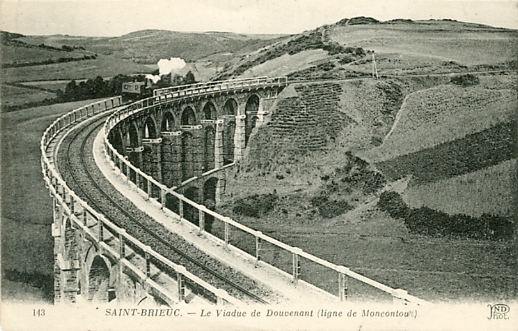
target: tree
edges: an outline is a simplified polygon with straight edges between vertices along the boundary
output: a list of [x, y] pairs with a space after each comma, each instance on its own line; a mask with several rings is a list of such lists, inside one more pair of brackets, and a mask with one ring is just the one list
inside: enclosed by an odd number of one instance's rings
[[78, 87], [75, 80], [73, 80], [65, 86], [65, 94], [64, 96], [66, 101], [71, 100], [75, 100], [78, 95]]
[[185, 79], [180, 75], [175, 73], [170, 82], [171, 82], [172, 86], [182, 85], [184, 84], [183, 80]]
[[193, 73], [189, 70], [185, 76], [184, 80], [184, 84], [193, 84], [197, 83], [197, 82]]
[[95, 96], [100, 97], [105, 96], [107, 95], [106, 86], [106, 85], [103, 78], [101, 76], [97, 76], [93, 82], [93, 91]]

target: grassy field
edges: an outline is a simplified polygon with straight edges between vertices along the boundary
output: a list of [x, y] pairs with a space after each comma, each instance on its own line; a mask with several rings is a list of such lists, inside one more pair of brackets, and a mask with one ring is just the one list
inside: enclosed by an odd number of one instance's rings
[[148, 68], [130, 61], [122, 60], [111, 57], [106, 57], [100, 56], [96, 59], [73, 62], [52, 64], [27, 67], [13, 68], [9, 68], [3, 69], [4, 81], [11, 82], [28, 82], [42, 80], [84, 79], [93, 78], [97, 76], [106, 77], [110, 77], [119, 74], [149, 73], [153, 71]]
[[492, 127], [466, 136], [462, 138], [453, 140], [411, 153], [398, 156], [388, 160], [376, 162], [376, 167], [382, 171], [389, 178], [394, 180], [411, 175], [416, 182], [422, 184], [449, 178], [482, 169], [516, 157], [514, 150], [516, 143], [516, 138], [514, 134], [516, 126], [514, 122], [498, 123]]
[[49, 59], [56, 60], [60, 58], [81, 58], [85, 55], [91, 55], [87, 52], [83, 51], [75, 51], [69, 52], [56, 50], [52, 50], [32, 47], [28, 47], [12, 46], [2, 45], [1, 53], [2, 57], [2, 63], [5, 64], [19, 63], [17, 64], [26, 63], [31, 63], [45, 60]]
[[407, 97], [398, 114], [394, 127], [381, 146], [358, 154], [362, 157], [376, 163], [377, 168], [390, 178], [394, 179], [411, 175], [413, 180], [405, 193], [405, 198], [413, 207], [426, 206], [450, 213], [464, 213], [474, 216], [479, 216], [483, 213], [491, 213], [504, 216], [512, 216], [513, 200], [512, 184], [513, 168], [509, 160], [516, 157], [513, 150], [516, 143], [515, 131], [516, 97], [516, 75], [502, 75], [498, 76], [480, 76], [480, 85], [469, 87], [462, 87], [451, 84], [441, 85], [413, 93]]
[[465, 88], [451, 84], [446, 84], [416, 92], [408, 96], [401, 108], [398, 115], [398, 119], [392, 131], [381, 146], [369, 151], [362, 156], [374, 162], [379, 162], [434, 146], [438, 144], [457, 139], [476, 132], [485, 130], [499, 123], [513, 121], [515, 114], [517, 93], [516, 95], [515, 82], [516, 76], [482, 76], [480, 85]]
[[[330, 38], [346, 45], [357, 46], [372, 50], [381, 55], [395, 53], [405, 56], [422, 56], [430, 61], [453, 61], [463, 65], [497, 64], [515, 59], [516, 57], [514, 42], [516, 38], [516, 31], [486, 27], [476, 27], [456, 22], [429, 21], [416, 23], [381, 24], [346, 26], [335, 26], [330, 29]], [[400, 69], [409, 69], [412, 67], [406, 66], [402, 61]]]
[[[45, 186], [41, 172], [39, 142], [44, 131], [58, 116], [71, 110], [92, 102], [91, 100], [28, 109], [1, 114], [2, 180], [1, 195], [2, 217], [2, 270], [14, 269], [23, 272], [40, 272], [47, 275], [53, 275], [53, 242], [50, 230], [50, 225], [53, 221], [52, 216], [52, 201]], [[2, 282], [2, 296], [12, 292], [7, 286], [13, 282]]]
[[2, 104], [8, 106], [15, 105], [19, 105], [23, 104], [27, 102], [34, 102], [43, 100], [49, 98], [53, 98], [56, 96], [55, 93], [39, 90], [29, 88], [25, 88], [16, 86], [11, 86], [3, 84], [1, 87], [1, 100]]
[[[453, 72], [482, 71], [516, 71], [516, 50], [515, 43], [517, 31], [458, 22], [436, 21], [423, 21], [421, 22], [401, 22], [388, 24], [384, 23], [353, 25], [333, 24], [305, 32], [305, 37], [322, 34], [323, 41], [375, 52], [377, 69], [380, 76], [400, 76], [408, 74], [418, 75], [437, 74], [447, 74]], [[322, 51], [322, 58], [335, 65], [333, 69], [320, 70], [316, 73], [305, 73], [312, 58], [305, 62], [301, 61], [306, 55], [296, 53], [306, 53], [315, 48], [314, 41], [299, 42], [299, 48], [290, 50], [277, 47], [284, 42], [265, 46], [266, 52], [255, 52], [237, 61], [229, 61], [237, 67], [229, 69], [228, 74], [250, 77], [256, 74], [291, 74], [302, 71], [295, 79], [301, 79], [308, 75], [312, 79], [340, 79], [369, 76], [372, 70], [372, 56], [354, 56], [342, 53], [327, 53]], [[299, 40], [300, 34], [285, 40]], [[248, 71], [236, 70], [243, 66]], [[268, 58], [259, 59], [269, 54]], [[291, 55], [283, 54], [289, 51]]]
[[464, 214], [472, 216], [479, 216], [483, 213], [487, 213], [511, 217], [514, 212], [513, 189], [517, 182], [515, 176], [516, 165], [517, 165], [516, 159], [512, 159], [484, 169], [463, 175], [441, 180], [432, 183], [417, 185], [409, 185], [405, 191], [403, 196], [405, 201], [410, 207], [418, 208], [424, 205], [433, 209], [440, 210], [452, 214]]
[[[413, 295], [434, 302], [482, 302], [494, 300], [507, 300], [518, 296], [517, 280], [514, 270], [514, 257], [510, 255], [511, 243], [503, 243], [423, 237], [409, 233], [402, 222], [394, 220], [370, 206], [350, 219], [346, 214], [325, 222], [314, 220], [304, 221], [292, 214], [272, 213], [260, 218], [245, 217], [231, 214], [231, 210], [225, 209], [225, 213], [242, 223], [277, 239], [339, 265], [344, 265], [361, 274], [376, 280], [394, 288], [403, 288]], [[314, 283], [335, 294], [334, 275], [313, 264], [302, 261], [302, 278]], [[351, 300], [380, 299], [385, 297], [380, 291], [368, 290], [355, 281], [350, 280], [349, 292]], [[289, 272], [290, 256], [265, 251], [263, 260], [270, 261]], [[232, 242], [239, 246], [253, 246], [253, 240], [233, 230]]]
[[326, 51], [320, 49], [316, 50], [309, 50], [294, 54], [294, 55], [285, 54], [282, 56], [250, 68], [238, 77], [246, 77], [244, 78], [262, 76], [266, 75], [274, 77], [280, 76], [284, 76], [296, 71], [302, 70], [314, 65], [313, 63], [329, 57]]
[[[60, 80], [56, 81], [44, 81], [28, 82], [21, 84], [28, 87], [36, 87], [41, 89], [52, 90], [56, 91], [56, 90], [60, 89], [64, 92], [66, 85], [71, 81], [69, 80]], [[77, 84], [83, 80], [75, 80]]]

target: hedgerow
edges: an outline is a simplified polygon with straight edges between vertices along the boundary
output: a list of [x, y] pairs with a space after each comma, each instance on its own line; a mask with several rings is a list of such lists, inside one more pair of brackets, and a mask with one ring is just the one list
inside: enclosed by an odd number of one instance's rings
[[478, 85], [480, 81], [478, 77], [472, 74], [463, 74], [465, 75], [460, 75], [452, 77], [450, 81], [451, 81], [451, 83], [465, 87], [471, 86]]
[[473, 217], [468, 215], [458, 214], [450, 215], [444, 212], [432, 209], [425, 206], [418, 208], [409, 208], [398, 193], [394, 192], [382, 192], [377, 206], [381, 210], [388, 213], [392, 217], [398, 219], [402, 219], [405, 225], [410, 231], [414, 233], [437, 237], [468, 238], [474, 239], [503, 240], [508, 240], [513, 237], [514, 227], [514, 223], [509, 218], [485, 214], [479, 217]]

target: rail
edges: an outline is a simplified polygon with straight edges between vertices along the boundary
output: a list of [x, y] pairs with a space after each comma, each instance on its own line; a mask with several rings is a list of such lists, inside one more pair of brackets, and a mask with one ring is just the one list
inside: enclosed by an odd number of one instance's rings
[[256, 77], [258, 78], [234, 79], [236, 80], [219, 81], [199, 83], [187, 85], [183, 85], [153, 90], [153, 95], [154, 97], [158, 96], [169, 95], [175, 92], [184, 91], [188, 93], [190, 92], [197, 93], [209, 91], [221, 91], [228, 90], [229, 85], [238, 88], [253, 87], [259, 85], [278, 83], [282, 83], [287, 84], [287, 78], [285, 77], [272, 78], [266, 77]]
[[[213, 84], [206, 83], [193, 85], [184, 90], [163, 89], [157, 96], [136, 102], [112, 114], [105, 124], [104, 128], [105, 134], [104, 141], [105, 151], [108, 156], [113, 167], [119, 169], [119, 174], [128, 182], [132, 183], [140, 194], [152, 202], [159, 205], [161, 209], [175, 217], [179, 221], [186, 220], [187, 209], [197, 210], [198, 217], [197, 221], [199, 234], [203, 233], [227, 247], [232, 247], [230, 232], [237, 230], [253, 238], [251, 243], [238, 248], [239, 252], [256, 261], [256, 263], [265, 263], [292, 278], [292, 282], [296, 284], [301, 280], [301, 257], [326, 269], [337, 273], [338, 286], [335, 290], [336, 296], [342, 301], [348, 298], [348, 277], [377, 289], [391, 296], [393, 301], [417, 304], [422, 304], [426, 302], [409, 294], [405, 290], [392, 288], [357, 273], [344, 266], [334, 264], [306, 252], [299, 248], [291, 246], [261, 233], [235, 221], [228, 217], [223, 216], [195, 202], [176, 192], [176, 187], [167, 187], [133, 165], [111, 145], [107, 138], [111, 129], [121, 121], [140, 111], [152, 107], [157, 103], [177, 101], [192, 96], [201, 96], [224, 91], [263, 86], [287, 85], [286, 77], [280, 78], [259, 78], [220, 82]], [[275, 249], [279, 249], [290, 255], [291, 265], [288, 269], [263, 261], [267, 254], [268, 249], [264, 248], [265, 243], [273, 245]], [[207, 216], [211, 216], [214, 222], [221, 222], [223, 230], [219, 232], [210, 233], [205, 230]], [[303, 281], [309, 282], [309, 278]]]
[[[56, 168], [47, 155], [47, 150], [50, 143], [60, 132], [92, 116], [112, 110], [122, 105], [121, 97], [116, 97], [91, 104], [72, 111], [56, 119], [45, 131], [40, 142], [42, 172], [47, 186], [51, 195], [55, 200], [56, 205], [60, 206], [64, 216], [68, 217], [82, 231], [106, 250], [110, 251], [110, 247], [104, 243], [108, 233], [118, 239], [119, 252], [111, 252], [115, 257], [139, 272], [151, 287], [172, 300], [174, 296], [165, 292], [164, 288], [150, 279], [150, 266], [153, 259], [171, 268], [176, 274], [178, 280], [188, 279], [212, 293], [216, 299], [217, 304], [229, 303], [237, 306], [240, 301], [232, 297], [225, 291], [211, 285], [189, 272], [182, 266], [174, 263], [161, 255], [132, 236], [127, 234], [125, 230], [119, 227], [103, 215], [97, 212], [69, 188], [67, 184], [61, 177]], [[140, 271], [139, 266], [131, 264], [125, 257], [124, 252], [129, 243], [145, 252], [145, 260], [146, 270]], [[178, 301], [183, 301], [183, 281], [178, 281]], [[81, 218], [76, 215], [77, 211], [82, 209]], [[97, 226], [97, 234], [92, 231], [92, 226]], [[92, 220], [96, 223], [91, 224]]]

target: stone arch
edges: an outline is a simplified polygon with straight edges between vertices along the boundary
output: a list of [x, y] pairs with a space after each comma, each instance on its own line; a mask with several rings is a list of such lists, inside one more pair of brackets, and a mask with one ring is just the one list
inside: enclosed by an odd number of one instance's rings
[[194, 177], [194, 167], [196, 160], [195, 161], [196, 152], [196, 148], [195, 139], [192, 133], [188, 132], [183, 132], [182, 135], [181, 161], [182, 165], [182, 182], [190, 178]]
[[245, 122], [245, 148], [248, 144], [248, 140], [252, 132], [255, 127], [257, 120], [257, 115], [259, 108], [260, 103], [260, 99], [258, 95], [252, 94], [247, 100], [245, 107], [245, 115], [246, 113]]
[[[129, 125], [128, 130], [126, 136], [126, 146], [133, 148], [140, 147], [140, 143], [141, 143], [139, 131], [137, 128], [136, 123], [132, 122]], [[137, 152], [130, 152], [128, 156], [128, 159], [130, 163], [137, 167], [140, 167], [140, 160], [139, 153]]]
[[[186, 203], [184, 203], [184, 218], [196, 225], [200, 224], [199, 223], [199, 214], [198, 209], [191, 205]], [[197, 203], [201, 202], [200, 201], [199, 190], [198, 188], [193, 186], [194, 187], [190, 187], [184, 192], [184, 196], [188, 199]]]
[[124, 146], [123, 137], [122, 133], [119, 127], [115, 128], [115, 129], [111, 130], [108, 137], [109, 141], [119, 154], [124, 155], [126, 154]]
[[196, 122], [196, 117], [194, 109], [190, 106], [188, 106], [183, 109], [181, 117], [181, 125], [195, 125], [197, 121]]
[[229, 98], [225, 103], [223, 108], [222, 115], [237, 115], [238, 109], [238, 103], [235, 99], [231, 98]]
[[136, 302], [137, 298], [136, 284], [138, 281], [138, 277], [123, 272], [124, 268], [123, 264], [115, 264], [111, 269], [111, 277], [110, 284], [113, 284], [109, 289], [114, 291], [109, 291], [109, 299], [114, 299], [112, 294], [115, 294], [116, 298], [119, 303], [127, 302], [128, 303], [132, 303]]
[[162, 141], [160, 146], [161, 158], [161, 175], [162, 183], [168, 186], [172, 186], [174, 182], [174, 177], [173, 173], [174, 165], [176, 157], [179, 152], [176, 147], [176, 138], [169, 135], [165, 136], [163, 132], [170, 132], [174, 131], [176, 122], [172, 111], [165, 111], [163, 115], [161, 123]]
[[204, 120], [216, 120], [217, 116], [217, 111], [215, 106], [213, 102], [211, 101], [207, 101], [204, 106], [203, 109]]
[[158, 132], [156, 123], [153, 117], [152, 116], [148, 116], [145, 121], [142, 130], [143, 130], [142, 135], [143, 138], [150, 139], [156, 139], [158, 136]]
[[170, 111], [165, 111], [162, 117], [161, 126], [161, 131], [164, 132], [172, 132], [174, 129], [175, 125], [175, 121], [173, 113]]
[[127, 133], [126, 138], [126, 140], [127, 146], [132, 147], [132, 148], [140, 146], [140, 135], [138, 131], [139, 131], [135, 122], [131, 121], [129, 124]]
[[[160, 160], [156, 161], [160, 156], [159, 146], [155, 144], [143, 144], [144, 148], [142, 154], [142, 167], [143, 172], [149, 175], [158, 180], [162, 179], [161, 178], [161, 171], [157, 168], [160, 164]], [[156, 122], [152, 116], [148, 116], [146, 119], [142, 128], [142, 136], [146, 139], [155, 139], [159, 137], [159, 131], [158, 133]], [[152, 190], [152, 196], [156, 198], [156, 190]]]
[[88, 300], [92, 301], [101, 302], [109, 302], [110, 277], [110, 270], [111, 264], [107, 258], [101, 255], [95, 255], [93, 258], [89, 268], [88, 277]]
[[204, 135], [204, 142], [203, 146], [204, 150], [204, 155], [203, 172], [211, 170], [215, 168], [215, 130], [213, 126], [209, 126], [205, 128]]

